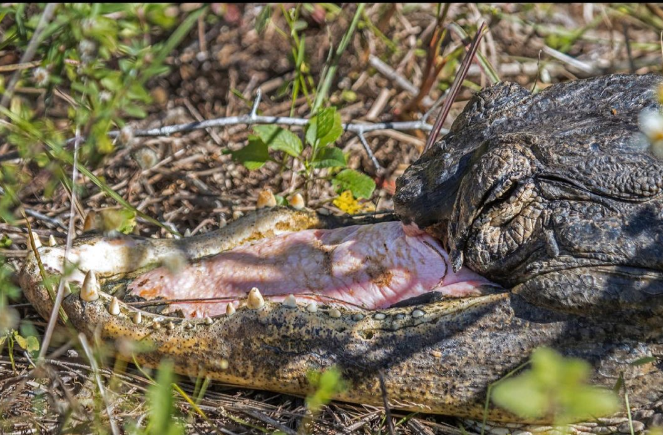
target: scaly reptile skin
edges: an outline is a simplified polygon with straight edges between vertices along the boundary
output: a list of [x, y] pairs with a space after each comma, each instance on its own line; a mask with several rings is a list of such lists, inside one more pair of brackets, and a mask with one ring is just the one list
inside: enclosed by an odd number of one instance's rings
[[[621, 146], [637, 133], [637, 110], [653, 106], [651, 89], [660, 79], [615, 77], [555, 86], [535, 97], [505, 84], [486, 90], [472, 100], [446, 140], [464, 136], [477, 140], [475, 147], [450, 156], [443, 147], [433, 148], [399, 183], [397, 210], [405, 221], [412, 221], [446, 242], [457, 263], [465, 258], [473, 268], [515, 290], [461, 299], [445, 299], [412, 306], [363, 312], [320, 306], [314, 313], [301, 303], [295, 307], [266, 300], [263, 305], [246, 304], [232, 314], [203, 319], [183, 319], [150, 313], [120, 302], [118, 314], [111, 306], [111, 292], [124, 290], [129, 280], [176, 254], [191, 262], [260, 238], [284, 232], [333, 227], [338, 224], [311, 212], [277, 208], [257, 211], [214, 233], [178, 240], [158, 240], [124, 236], [110, 240], [98, 236], [76, 239], [70, 260], [78, 265], [70, 280], [73, 293], [65, 298], [62, 306], [77, 330], [111, 340], [130, 339], [151, 343], [151, 350], [136, 355], [139, 362], [154, 368], [164, 356], [173, 360], [178, 373], [207, 376], [225, 383], [300, 395], [310, 392], [306, 372], [337, 366], [352, 386], [337, 398], [343, 401], [382, 405], [379, 377], [383, 375], [390, 406], [398, 409], [438, 413], [481, 421], [487, 387], [526, 361], [534, 348], [545, 345], [590, 362], [594, 368], [592, 382], [612, 389], [623, 372], [637, 431], [663, 420], [660, 410], [663, 397], [661, 321], [656, 317], [661, 303], [657, 291], [638, 293], [644, 286], [629, 288], [623, 301], [619, 300], [619, 286], [609, 287], [605, 300], [593, 297], [597, 285], [605, 286], [606, 280], [593, 281], [575, 293], [576, 281], [569, 280], [565, 288], [558, 272], [580, 267], [608, 276], [632, 254], [628, 249], [618, 257], [601, 257], [599, 264], [581, 260], [576, 254], [590, 243], [585, 232], [560, 244], [559, 234], [549, 232], [555, 215], [535, 215], [531, 208], [563, 205], [565, 220], [552, 229], [561, 230], [576, 223], [597, 222], [611, 210], [626, 212], [659, 209], [661, 202], [659, 190], [629, 189], [613, 192], [590, 184], [593, 177], [606, 177], [601, 171], [568, 170], [575, 185], [591, 185], [579, 199], [596, 207], [575, 207], [578, 195], [560, 185], [561, 175], [548, 172], [539, 185], [547, 189], [533, 202], [531, 179], [544, 165], [529, 171], [510, 171], [494, 162], [524, 162], [533, 155], [545, 163], [545, 140], [507, 146], [484, 136], [493, 128], [500, 138], [533, 138], [525, 132], [510, 134], [504, 121], [520, 126], [518, 107], [553, 108], [565, 101], [563, 96], [582, 94], [583, 86], [595, 90], [602, 79], [610, 86], [605, 98], [622, 96], [614, 102], [621, 117], [605, 128], [611, 135], [622, 128]], [[22, 290], [43, 316], [49, 315], [52, 306], [42, 280], [36, 255], [30, 253], [20, 276]], [[629, 221], [631, 230], [653, 222], [654, 226], [635, 233], [616, 226], [625, 247], [640, 246], [643, 234], [658, 241], [660, 216], [636, 212]], [[496, 434], [526, 430], [528, 424], [550, 425], [549, 418], [527, 421], [491, 406], [487, 416]], [[650, 244], [644, 260], [627, 271], [635, 282], [647, 282], [649, 290], [659, 288], [656, 250]], [[77, 293], [86, 271], [94, 269], [103, 287], [98, 300], [84, 303]], [[575, 426], [575, 431], [605, 433], [625, 431], [623, 415]], [[60, 275], [64, 247], [40, 247], [38, 251], [47, 275]], [[523, 209], [533, 220], [532, 233], [515, 241], [512, 222], [503, 215], [518, 216]], [[601, 128], [590, 129], [597, 145], [592, 151], [601, 154]], [[491, 230], [504, 225], [511, 238], [495, 236]], [[641, 152], [638, 156], [660, 171], [663, 166]], [[608, 248], [618, 251], [619, 244], [600, 233]], [[499, 159], [504, 148], [524, 157]], [[644, 357], [656, 358], [642, 366], [630, 364]], [[550, 274], [547, 280], [536, 280], [541, 269]], [[536, 269], [527, 269], [527, 256], [536, 261]], [[597, 95], [599, 110], [611, 108]], [[572, 134], [559, 139], [580, 144]], [[609, 203], [610, 194], [627, 205]], [[655, 187], [660, 173], [652, 172], [650, 177]], [[509, 116], [491, 117], [492, 109]]]

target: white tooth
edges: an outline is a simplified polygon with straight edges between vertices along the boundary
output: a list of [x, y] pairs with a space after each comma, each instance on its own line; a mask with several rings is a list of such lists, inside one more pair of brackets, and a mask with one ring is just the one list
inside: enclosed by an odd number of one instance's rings
[[282, 303], [285, 306], [291, 308], [296, 308], [297, 306], [297, 304], [295, 296], [292, 294], [291, 294], [287, 296]]
[[229, 366], [229, 364], [228, 360], [224, 359], [221, 359], [219, 364], [219, 368], [222, 370], [227, 370]]
[[109, 305], [109, 313], [114, 316], [119, 315], [120, 311], [120, 306], [117, 297], [113, 297]]
[[306, 308], [306, 309], [308, 312], [315, 313], [318, 311], [318, 306], [316, 302], [314, 301], [310, 302]]
[[424, 316], [425, 313], [421, 310], [417, 309], [412, 312], [412, 317], [417, 318]]
[[138, 312], [135, 312], [132, 319], [133, 323], [137, 324], [141, 324], [142, 322], [142, 314], [139, 310]]
[[397, 314], [395, 316], [396, 321], [397, 320], [401, 320], [405, 318], [406, 317], [405, 314], [401, 313]]
[[357, 314], [353, 315], [352, 319], [355, 321], [359, 321], [363, 319], [365, 315], [357, 313], [359, 314]]
[[49, 237], [49, 245], [50, 247], [54, 247], [58, 245], [57, 244], [56, 240], [52, 234]]
[[377, 313], [374, 315], [374, 319], [377, 320], [384, 320], [386, 317], [387, 316], [383, 313]]
[[258, 288], [254, 287], [249, 291], [247, 299], [247, 306], [251, 309], [259, 309], [263, 307], [265, 303], [264, 304], [264, 299], [260, 292]]
[[38, 234], [36, 232], [32, 231], [32, 237], [34, 241], [34, 245], [37, 249], [43, 246], [40, 238]]
[[170, 330], [173, 330], [175, 327], [174, 323], [171, 321], [170, 320], [167, 324], [167, 328]]
[[257, 201], [256, 208], [275, 207], [277, 204], [276, 199], [274, 195], [271, 190], [265, 189], [259, 193]]
[[289, 201], [290, 206], [295, 209], [297, 210], [301, 210], [305, 207], [305, 203], [303, 198], [301, 194], [298, 193], [291, 197]]
[[153, 328], [156, 329], [160, 329], [161, 325], [161, 323], [157, 321], [156, 320], [153, 324]]
[[95, 301], [99, 298], [100, 286], [93, 271], [91, 269], [85, 276], [80, 292], [80, 297], [83, 301], [90, 302]]
[[190, 237], [191, 235], [191, 230], [188, 228], [187, 228], [184, 233], [184, 237]]
[[336, 309], [337, 308], [332, 308], [329, 312], [330, 317], [335, 318], [339, 318], [341, 317], [341, 313], [340, 310]]
[[206, 324], [210, 325], [214, 322], [213, 321], [210, 317], [205, 317], [204, 321], [205, 321]]
[[219, 220], [219, 228], [224, 228], [227, 224], [227, 219], [226, 221], [225, 217], [221, 216]]
[[233, 303], [228, 303], [226, 307], [226, 313], [227, 315], [231, 315], [235, 313], [236, 311], [236, 310]]
[[234, 211], [232, 215], [234, 221], [244, 216], [244, 213], [241, 211], [237, 210], [235, 211]]

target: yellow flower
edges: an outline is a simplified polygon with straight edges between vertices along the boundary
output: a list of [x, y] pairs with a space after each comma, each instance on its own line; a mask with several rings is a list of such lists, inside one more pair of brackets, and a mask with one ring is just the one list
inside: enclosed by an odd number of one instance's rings
[[360, 204], [353, 196], [351, 190], [346, 190], [333, 200], [333, 204], [341, 210], [349, 214], [357, 214], [355, 213], [374, 211], [375, 207], [372, 203], [368, 203]]

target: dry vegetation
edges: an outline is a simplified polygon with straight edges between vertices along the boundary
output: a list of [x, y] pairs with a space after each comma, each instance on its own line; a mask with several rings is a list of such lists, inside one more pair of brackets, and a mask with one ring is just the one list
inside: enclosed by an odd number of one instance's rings
[[[654, 5], [604, 5], [453, 4], [440, 24], [437, 4], [368, 4], [339, 62], [326, 105], [336, 106], [344, 122], [418, 121], [453, 82], [464, 42], [453, 30], [446, 33], [438, 53], [430, 46], [444, 27], [454, 22], [472, 36], [482, 21], [490, 28], [479, 48], [501, 78], [538, 90], [560, 81], [618, 72], [661, 72], [661, 40], [663, 9]], [[314, 92], [331, 46], [336, 47], [355, 15], [356, 5], [337, 7], [309, 4], [299, 5], [300, 16], [295, 24], [297, 38], [305, 37], [299, 69], [292, 52], [294, 44], [286, 17], [294, 4], [272, 6], [212, 4], [165, 61], [171, 70], [145, 84], [152, 99], [146, 118], [129, 117], [125, 120], [134, 131], [250, 113], [257, 88], [262, 90], [259, 115], [309, 117], [314, 97], [299, 90], [293, 102], [293, 81], [300, 79]], [[223, 152], [244, 146], [252, 130], [243, 124], [221, 128], [208, 128], [165, 136], [139, 137], [115, 145], [113, 151], [86, 163], [102, 181], [139, 210], [178, 231], [208, 232], [255, 206], [258, 193], [267, 187], [284, 198], [295, 192], [305, 192], [310, 206], [340, 213], [331, 200], [338, 194], [327, 181], [320, 179], [307, 186], [300, 177], [293, 177], [293, 168], [271, 162], [252, 172]], [[0, 354], [0, 433], [110, 433], [108, 414], [89, 360], [71, 330], [57, 329], [44, 365], [35, 371], [28, 351], [5, 345]], [[306, 412], [305, 399], [271, 393], [230, 388], [212, 382], [200, 396], [201, 380], [180, 378], [177, 385], [197, 402], [194, 407], [179, 394], [174, 394], [175, 406], [189, 433], [297, 433]], [[61, 243], [66, 237], [68, 223], [74, 218], [76, 234], [82, 233], [85, 216], [91, 211], [119, 205], [86, 177], [82, 177], [75, 216], [70, 215], [69, 193], [52, 176], [51, 168], [17, 157], [11, 144], [0, 135], [0, 160], [18, 166], [26, 181], [16, 192], [34, 231], [45, 241], [51, 235]], [[370, 201], [379, 211], [391, 210], [395, 178], [420, 154], [427, 134], [420, 130], [380, 130], [364, 135], [380, 167], [372, 162], [357, 134], [345, 133], [336, 145], [349, 154], [348, 166], [369, 175], [378, 185]], [[151, 419], [149, 389], [153, 382], [134, 366], [112, 360], [107, 349], [96, 348], [104, 364], [99, 373], [113, 421], [129, 434]], [[389, 431], [383, 408], [335, 403], [324, 408], [308, 431], [315, 433], [384, 433]], [[16, 88], [15, 98], [28, 102], [62, 128], [64, 138], [73, 136], [67, 113], [73, 106], [67, 88], [45, 91], [26, 80]], [[26, 219], [16, 207], [0, 223], [3, 262], [15, 271], [26, 253]], [[398, 433], [462, 433], [454, 418], [391, 412], [392, 421]], [[21, 335], [42, 337], [46, 324], [20, 296], [8, 301], [12, 311], [0, 311], [0, 333], [12, 313], [19, 313]], [[472, 94], [490, 81], [475, 61], [444, 125], [448, 127]], [[26, 78], [38, 66], [16, 67], [23, 55], [6, 43], [0, 51], [0, 71], [7, 86], [13, 73], [22, 68]], [[166, 230], [138, 218], [137, 231], [144, 236], [171, 236]], [[180, 19], [201, 6], [188, 4], [174, 9]], [[171, 431], [153, 422], [145, 433]], [[0, 29], [13, 23], [4, 17]], [[62, 166], [70, 176], [71, 166]]]

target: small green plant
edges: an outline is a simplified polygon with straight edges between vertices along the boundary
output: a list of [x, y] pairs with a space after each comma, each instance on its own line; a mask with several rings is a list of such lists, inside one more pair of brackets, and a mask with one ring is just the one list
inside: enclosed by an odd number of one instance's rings
[[366, 175], [347, 167], [346, 157], [341, 150], [333, 145], [343, 133], [341, 118], [334, 107], [323, 109], [316, 115], [311, 118], [306, 126], [304, 137], [306, 148], [298, 135], [281, 127], [274, 125], [258, 125], [253, 128], [255, 134], [249, 136], [248, 144], [239, 150], [231, 152], [233, 158], [251, 170], [260, 169], [267, 161], [278, 161], [270, 155], [270, 151], [279, 151], [284, 154], [279, 163], [284, 167], [294, 167], [294, 161], [298, 161], [303, 168], [299, 173], [305, 178], [307, 185], [316, 178], [316, 170], [327, 168], [332, 174], [329, 178], [338, 193], [349, 190], [355, 198], [370, 198], [376, 186], [374, 181]]
[[536, 419], [551, 416], [556, 425], [563, 425], [582, 420], [587, 420], [612, 414], [619, 409], [619, 398], [614, 392], [608, 389], [587, 385], [591, 372], [591, 365], [582, 359], [564, 357], [552, 349], [539, 347], [531, 356], [531, 370], [514, 377], [502, 380], [493, 387], [491, 398], [495, 404], [523, 418]]
[[[0, 351], [6, 342], [7, 344], [9, 356], [13, 371], [16, 371], [13, 356], [14, 348], [16, 344], [22, 349], [34, 355], [39, 351], [40, 345], [38, 340], [35, 335], [22, 336], [18, 331], [11, 329], [2, 336], [0, 336]], [[5, 308], [0, 312], [0, 316], [8, 316], [12, 314], [12, 310]]]
[[333, 367], [322, 372], [312, 371], [307, 374], [308, 380], [315, 390], [313, 394], [309, 395], [306, 399], [306, 406], [313, 414], [317, 414], [323, 406], [331, 402], [335, 395], [347, 389], [347, 384], [342, 378], [340, 369]]
[[344, 391], [348, 388], [347, 382], [342, 379], [341, 372], [336, 366], [323, 371], [314, 371], [312, 370], [307, 373], [307, 380], [314, 390], [306, 399], [307, 414], [300, 427], [300, 433], [306, 432], [310, 433], [312, 430], [312, 422], [320, 413], [323, 407], [332, 401], [337, 394]]
[[178, 435], [184, 433], [184, 426], [175, 419], [176, 411], [174, 404], [173, 389], [173, 366], [172, 362], [165, 360], [159, 365], [156, 382], [155, 384], [149, 387], [147, 397], [148, 398], [149, 420], [144, 435]]
[[[0, 106], [0, 117], [10, 122], [0, 122], [0, 133], [26, 163], [33, 163], [53, 175], [45, 191], [46, 196], [52, 194], [57, 183], [62, 183], [69, 192], [74, 188], [67, 174], [74, 161], [71, 142], [66, 141], [78, 134], [82, 139], [77, 165], [80, 172], [123, 207], [156, 225], [166, 228], [153, 218], [137, 210], [88, 169], [96, 166], [119, 144], [131, 144], [133, 133], [125, 124], [129, 118], [143, 118], [151, 98], [146, 86], [148, 80], [170, 71], [164, 61], [208, 8], [203, 7], [181, 18], [176, 7], [160, 4], [94, 4], [27, 5], [11, 4], [0, 7], [0, 22], [5, 28], [0, 47], [22, 53], [29, 52], [28, 48], [35, 42], [34, 61], [26, 64], [29, 68], [19, 68], [9, 81], [0, 76], [0, 93], [3, 97]], [[15, 219], [13, 211], [20, 205], [17, 194], [30, 180], [20, 165], [4, 161], [0, 166], [0, 181], [5, 193], [0, 200], [0, 216], [9, 223]], [[58, 101], [65, 101], [67, 108], [66, 118], [54, 123], [49, 109]], [[21, 90], [27, 88], [39, 90], [43, 94], [46, 108], [42, 108]], [[120, 131], [114, 136], [108, 134], [114, 129]]]

